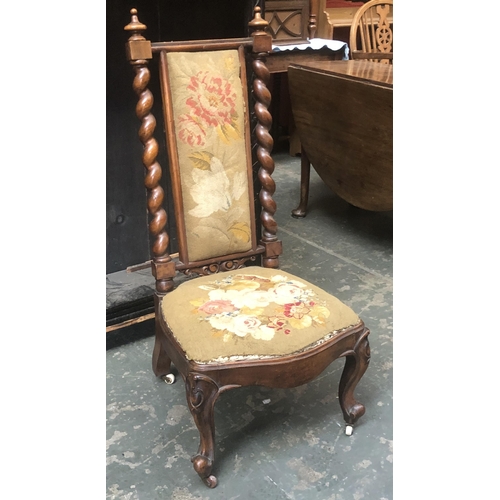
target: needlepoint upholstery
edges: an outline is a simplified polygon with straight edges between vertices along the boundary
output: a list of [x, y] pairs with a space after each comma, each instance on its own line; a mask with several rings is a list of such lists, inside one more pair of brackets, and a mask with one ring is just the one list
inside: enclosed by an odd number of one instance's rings
[[188, 255], [191, 262], [250, 250], [252, 245], [251, 236], [251, 219], [246, 150], [246, 140], [244, 116], [245, 108], [242, 83], [240, 77], [240, 63], [237, 50], [223, 50], [200, 53], [182, 52], [168, 54], [169, 76], [172, 100], [186, 230]]
[[305, 350], [337, 335], [346, 328], [359, 324], [360, 320], [356, 313], [338, 299], [310, 283], [287, 272], [254, 266], [231, 271], [219, 275], [204, 276], [184, 283], [162, 299], [162, 314], [174, 336], [185, 351], [188, 359], [203, 363], [282, 356]]

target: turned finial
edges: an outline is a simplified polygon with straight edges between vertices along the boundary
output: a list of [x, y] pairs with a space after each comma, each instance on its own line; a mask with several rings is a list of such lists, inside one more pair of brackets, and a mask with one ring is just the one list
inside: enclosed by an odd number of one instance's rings
[[130, 39], [136, 39], [143, 38], [141, 33], [147, 29], [147, 26], [140, 22], [137, 15], [137, 9], [133, 8], [130, 10], [131, 18], [131, 22], [124, 27], [124, 30], [132, 32]]
[[252, 31], [257, 30], [261, 31], [265, 31], [269, 24], [266, 20], [261, 17], [261, 8], [257, 5], [254, 9], [254, 17], [249, 23], [249, 27], [250, 27]]
[[253, 42], [252, 53], [263, 53], [272, 51], [272, 37], [267, 31], [269, 24], [266, 20], [261, 17], [261, 8], [257, 5], [254, 9], [254, 17], [248, 24], [250, 33], [253, 38]]
[[128, 59], [132, 65], [143, 64], [145, 60], [152, 58], [151, 43], [150, 41], [145, 39], [142, 33], [146, 31], [147, 26], [140, 22], [137, 15], [137, 9], [133, 8], [130, 10], [131, 18], [131, 22], [123, 28], [124, 30], [130, 32], [131, 34], [126, 44], [127, 59]]

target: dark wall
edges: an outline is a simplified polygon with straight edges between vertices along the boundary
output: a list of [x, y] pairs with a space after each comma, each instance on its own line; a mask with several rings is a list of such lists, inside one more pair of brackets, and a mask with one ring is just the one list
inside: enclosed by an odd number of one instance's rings
[[[123, 29], [130, 21], [130, 8], [137, 8], [139, 20], [147, 26], [146, 37], [153, 41], [159, 41], [240, 37], [249, 35], [247, 25], [255, 4], [259, 4], [263, 8], [263, 0], [108, 0], [106, 16], [106, 105], [107, 154], [106, 225], [106, 274], [122, 270], [129, 266], [145, 262], [150, 258], [147, 226], [146, 193], [143, 186], [144, 170], [141, 160], [142, 147], [137, 134], [140, 123], [135, 114], [137, 97], [132, 88], [134, 73], [125, 56], [125, 45], [128, 35]], [[168, 168], [165, 151], [166, 146], [159, 93], [158, 75], [154, 63], [151, 68], [151, 79], [149, 87], [156, 99], [152, 111], [158, 121], [155, 136], [160, 148], [159, 161], [164, 173], [164, 185], [166, 193], [166, 205], [170, 228], [174, 220], [170, 193], [166, 187], [168, 183]], [[170, 231], [171, 244], [170, 252], [176, 252], [176, 240], [174, 232]]]
[[[135, 113], [136, 96], [132, 88], [134, 73], [125, 56], [125, 42], [128, 35], [122, 28], [130, 21], [130, 9], [135, 6], [138, 10], [139, 19], [148, 26], [147, 35], [153, 39], [158, 39], [158, 1], [141, 1], [107, 0], [106, 52], [106, 129], [107, 133], [106, 164], [106, 244], [106, 272], [110, 273], [124, 269], [128, 266], [144, 262], [149, 259], [149, 252], [146, 205], [146, 194], [143, 185], [144, 171], [141, 161], [142, 147], [137, 134], [140, 123]], [[155, 135], [160, 145], [160, 151], [164, 148], [160, 126]], [[160, 117], [156, 104], [153, 111], [160, 125]], [[157, 86], [152, 78], [151, 89], [157, 95]]]

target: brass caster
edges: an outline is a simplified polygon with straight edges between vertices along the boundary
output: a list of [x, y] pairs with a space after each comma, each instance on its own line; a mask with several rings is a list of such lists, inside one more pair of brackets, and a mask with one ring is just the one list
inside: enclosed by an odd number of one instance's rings
[[353, 432], [353, 426], [349, 425], [346, 425], [345, 432], [347, 436], [351, 436]]
[[174, 374], [170, 373], [171, 374], [164, 375], [161, 377], [164, 382], [170, 385], [174, 383], [175, 382], [175, 378]]

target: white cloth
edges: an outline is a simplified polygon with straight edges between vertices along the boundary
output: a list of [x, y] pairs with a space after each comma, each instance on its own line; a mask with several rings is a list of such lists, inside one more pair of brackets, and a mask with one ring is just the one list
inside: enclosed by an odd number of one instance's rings
[[273, 44], [272, 47], [273, 52], [287, 51], [300, 50], [318, 50], [325, 47], [333, 51], [338, 51], [344, 49], [344, 54], [343, 59], [346, 60], [349, 58], [349, 49], [348, 45], [344, 42], [337, 40], [331, 40], [319, 38], [313, 38], [306, 42], [298, 44], [287, 44], [281, 45]]

